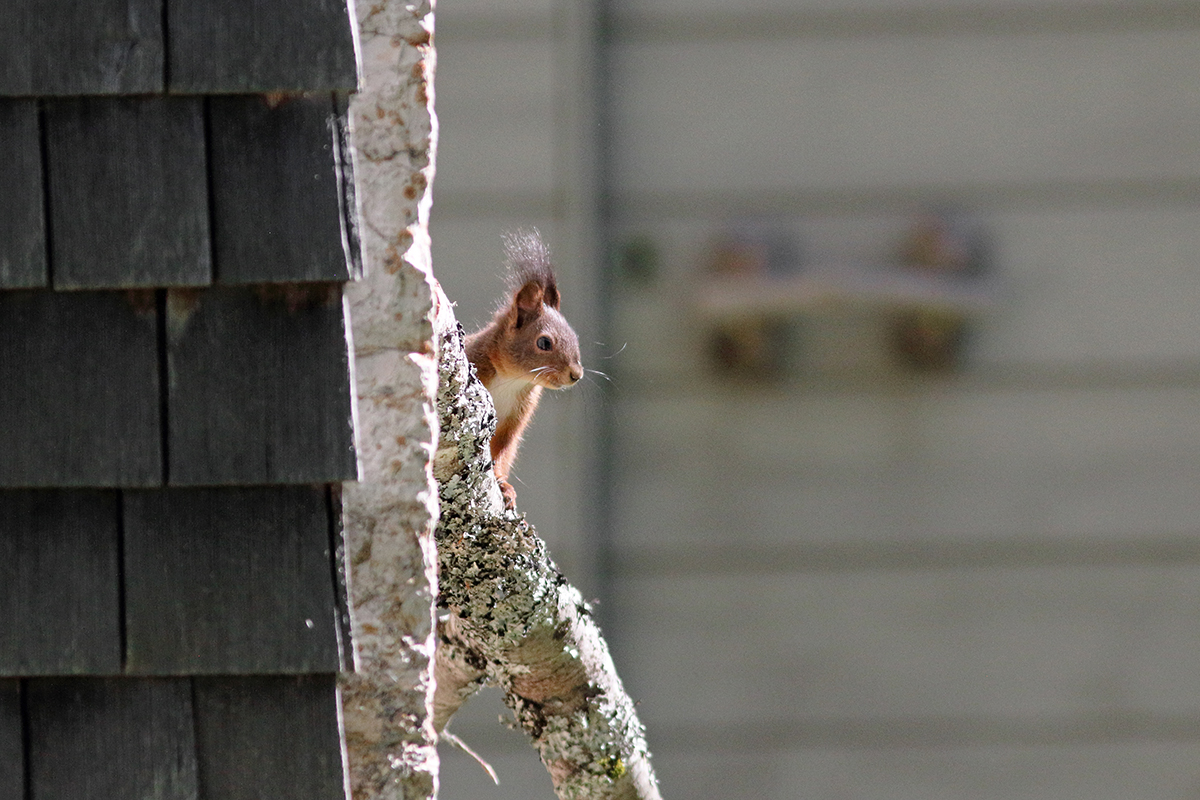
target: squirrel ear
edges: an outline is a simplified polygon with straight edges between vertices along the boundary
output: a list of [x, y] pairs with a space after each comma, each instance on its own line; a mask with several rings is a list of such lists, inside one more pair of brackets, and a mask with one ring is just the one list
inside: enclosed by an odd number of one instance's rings
[[544, 291], [544, 301], [547, 306], [557, 310], [560, 306], [560, 296], [555, 284], [551, 283]]
[[544, 293], [543, 287], [535, 281], [531, 281], [524, 284], [517, 292], [514, 297], [514, 307], [516, 311], [516, 327], [520, 328], [530, 320], [537, 317], [541, 312]]

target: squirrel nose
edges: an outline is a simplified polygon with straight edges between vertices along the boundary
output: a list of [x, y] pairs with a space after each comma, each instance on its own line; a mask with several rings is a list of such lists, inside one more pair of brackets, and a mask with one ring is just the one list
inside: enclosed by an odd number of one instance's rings
[[572, 383], [579, 381], [583, 376], [583, 368], [580, 366], [576, 366], [572, 365], [569, 370], [569, 376]]

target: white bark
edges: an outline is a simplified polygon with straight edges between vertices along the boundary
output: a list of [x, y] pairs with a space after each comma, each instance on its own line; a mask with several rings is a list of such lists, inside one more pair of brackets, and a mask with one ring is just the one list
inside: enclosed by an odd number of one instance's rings
[[449, 612], [439, 628], [435, 725], [441, 729], [461, 704], [485, 681], [502, 688], [519, 725], [530, 735], [561, 799], [596, 798], [660, 798], [641, 724], [619, 680], [606, 645], [581, 596], [552, 563], [544, 545], [522, 515], [505, 510], [491, 467], [488, 445], [495, 422], [491, 399], [468, 365], [462, 343], [462, 334], [447, 303], [441, 303], [433, 325], [440, 340], [438, 405], [441, 427], [434, 473], [439, 483], [441, 512], [437, 533], [440, 573], [439, 606]]
[[438, 434], [434, 398], [437, 381], [435, 342], [431, 326], [432, 300], [428, 220], [437, 136], [433, 104], [432, 3], [403, 0], [360, 0], [356, 11], [361, 62], [360, 91], [352, 98], [349, 111], [365, 278], [347, 289], [354, 347], [361, 475], [359, 483], [347, 484], [343, 495], [347, 567], [356, 672], [343, 677], [342, 692], [350, 787], [355, 800], [431, 799], [436, 793], [438, 765], [432, 710], [436, 568], [433, 535], [438, 503], [430, 466]]

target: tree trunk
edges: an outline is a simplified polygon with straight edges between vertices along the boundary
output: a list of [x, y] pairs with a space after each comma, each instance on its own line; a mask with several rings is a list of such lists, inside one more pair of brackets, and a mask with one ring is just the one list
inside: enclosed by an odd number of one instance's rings
[[432, 709], [436, 567], [432, 535], [438, 507], [430, 465], [437, 434], [434, 395], [437, 382], [436, 359], [430, 319], [432, 300], [428, 219], [436, 144], [436, 120], [433, 107], [432, 3], [401, 0], [357, 2], [362, 85], [349, 106], [366, 278], [348, 287], [354, 349], [361, 481], [345, 485], [343, 500], [348, 578], [356, 672], [343, 677], [342, 690], [350, 785], [355, 800], [415, 800], [436, 795], [438, 764]]

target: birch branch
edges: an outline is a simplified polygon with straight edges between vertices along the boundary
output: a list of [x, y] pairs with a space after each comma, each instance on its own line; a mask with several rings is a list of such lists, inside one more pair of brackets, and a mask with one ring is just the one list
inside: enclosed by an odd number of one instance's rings
[[426, 800], [436, 795], [439, 765], [432, 716], [436, 573], [432, 528], [438, 511], [431, 467], [437, 429], [434, 401], [437, 377], [431, 316], [433, 300], [428, 222], [438, 134], [433, 102], [432, 0], [378, 0], [354, 3], [361, 61], [361, 90], [351, 98], [349, 114], [366, 276], [346, 289], [353, 334], [361, 479], [344, 485], [343, 506], [355, 672], [343, 675], [341, 682], [349, 784], [354, 800]]
[[439, 558], [439, 607], [445, 614], [439, 625], [435, 669], [434, 726], [441, 731], [455, 711], [484, 683], [501, 687], [518, 723], [531, 738], [561, 800], [616, 799], [660, 800], [641, 723], [621, 684], [603, 638], [578, 590], [569, 584], [550, 559], [545, 545], [522, 515], [506, 510], [492, 471], [488, 445], [496, 420], [490, 396], [468, 367], [461, 332], [445, 299], [435, 299], [434, 331], [439, 340], [439, 445], [433, 472], [439, 486], [441, 516], [435, 533]]

